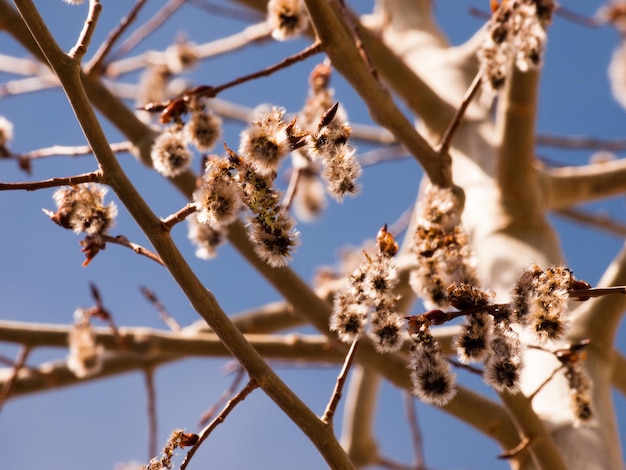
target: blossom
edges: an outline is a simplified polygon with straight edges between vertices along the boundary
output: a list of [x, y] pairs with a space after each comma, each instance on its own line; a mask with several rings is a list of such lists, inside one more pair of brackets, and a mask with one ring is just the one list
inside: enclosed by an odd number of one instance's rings
[[194, 214], [188, 218], [188, 237], [197, 247], [195, 254], [198, 258], [205, 259], [215, 258], [216, 254], [216, 248], [225, 241], [225, 234], [223, 229], [216, 229], [209, 225], [201, 222], [198, 219], [197, 214]]
[[242, 192], [237, 182], [231, 175], [228, 160], [215, 156], [207, 158], [204, 172], [200, 186], [192, 195], [197, 209], [196, 218], [201, 223], [207, 224], [215, 230], [219, 230], [229, 225], [237, 219], [242, 205]]
[[296, 37], [308, 27], [308, 16], [305, 9], [303, 0], [269, 0], [267, 7], [267, 20], [272, 30], [272, 36], [277, 40], [282, 41]]
[[222, 121], [220, 117], [211, 112], [206, 110], [204, 106], [194, 106], [191, 111], [189, 119], [185, 124], [183, 130], [185, 140], [194, 145], [199, 151], [208, 151], [212, 149], [221, 135], [221, 129]]
[[43, 210], [54, 222], [77, 233], [85, 232], [92, 237], [106, 233], [113, 225], [117, 212], [117, 206], [112, 201], [105, 207], [103, 200], [108, 188], [104, 186], [93, 184], [81, 184], [76, 186], [60, 188], [54, 193], [53, 197], [57, 206], [57, 213]]
[[167, 129], [156, 138], [151, 150], [151, 156], [154, 169], [164, 176], [171, 178], [177, 176], [189, 168], [193, 156], [187, 147], [183, 137], [182, 129], [177, 125]]

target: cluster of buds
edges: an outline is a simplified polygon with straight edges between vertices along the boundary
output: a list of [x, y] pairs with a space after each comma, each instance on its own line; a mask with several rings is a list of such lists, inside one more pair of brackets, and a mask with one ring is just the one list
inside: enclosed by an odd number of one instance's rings
[[65, 228], [70, 229], [77, 233], [87, 233], [85, 238], [81, 243], [87, 259], [83, 265], [87, 265], [106, 244], [103, 237], [113, 225], [117, 212], [117, 207], [113, 201], [105, 206], [103, 200], [108, 188], [95, 184], [81, 184], [76, 186], [60, 188], [53, 195], [57, 208], [56, 212], [43, 209], [44, 213], [49, 216], [52, 221]]
[[413, 250], [416, 256], [416, 267], [410, 274], [410, 285], [428, 308], [444, 308], [449, 306], [447, 287], [456, 283], [474, 285], [478, 284], [474, 258], [468, 242], [468, 238], [461, 225], [462, 204], [452, 190], [434, 185], [427, 186], [418, 206], [418, 218], [414, 235]]
[[[151, 150], [151, 157], [154, 168], [162, 175], [170, 178], [175, 177], [188, 169], [192, 161], [193, 154], [189, 148], [190, 143], [198, 150], [203, 152], [211, 150], [221, 135], [222, 120], [208, 109], [201, 98], [191, 98], [179, 111], [166, 116], [167, 121], [173, 121], [172, 125], [164, 130], [155, 140]], [[183, 122], [182, 117], [183, 113], [190, 113], [187, 122]]]
[[382, 352], [390, 352], [398, 350], [401, 345], [401, 333], [403, 326], [403, 319], [394, 309], [397, 298], [392, 291], [399, 280], [393, 258], [399, 248], [385, 225], [379, 232], [376, 241], [377, 251], [373, 258], [364, 252], [365, 258], [360, 265], [349, 277], [350, 285], [342, 291], [338, 292], [335, 298], [333, 311], [330, 322], [330, 329], [336, 332], [340, 340], [349, 343], [361, 338], [367, 333], [372, 339], [376, 348]]
[[488, 26], [487, 36], [478, 54], [483, 76], [492, 89], [497, 90], [504, 84], [510, 75], [513, 65], [524, 71], [538, 67], [541, 62], [547, 38], [546, 29], [551, 21], [553, 11], [556, 6], [554, 0], [502, 0], [501, 4], [493, 3], [494, 12]]
[[[408, 318], [410, 335], [413, 339], [411, 370], [415, 395], [429, 403], [443, 405], [454, 395], [449, 390], [454, 378], [446, 366], [439, 346], [429, 332], [429, 326], [442, 324], [463, 315], [466, 320], [456, 341], [458, 357], [463, 364], [484, 362], [483, 379], [497, 391], [515, 393], [519, 390], [519, 382], [523, 366], [521, 332], [525, 339], [540, 345], [560, 340], [567, 326], [567, 301], [575, 291], [590, 288], [586, 282], [577, 280], [569, 269], [556, 266], [544, 270], [534, 265], [520, 276], [512, 294], [513, 301], [503, 304], [492, 304], [493, 295], [469, 284], [452, 284], [448, 289], [448, 302], [459, 311], [433, 310]], [[572, 406], [577, 420], [584, 421], [591, 416], [589, 380], [581, 366], [584, 356], [578, 349], [574, 347], [557, 351], [556, 355], [563, 365], [572, 396]]]
[[272, 31], [273, 38], [280, 41], [291, 39], [299, 36], [308, 26], [308, 17], [303, 0], [269, 0], [267, 7], [267, 21]]
[[179, 448], [183, 449], [194, 445], [198, 442], [199, 436], [193, 433], [186, 433], [181, 429], [174, 429], [171, 433], [162, 451], [161, 457], [155, 457], [146, 465], [141, 466], [139, 470], [161, 470], [173, 468], [172, 460], [175, 455], [175, 450]]

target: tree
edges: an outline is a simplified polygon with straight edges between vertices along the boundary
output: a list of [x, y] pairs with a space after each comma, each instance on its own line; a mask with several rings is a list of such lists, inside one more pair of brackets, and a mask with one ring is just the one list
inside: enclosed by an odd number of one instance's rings
[[[125, 407], [141, 401], [136, 383], [96, 382], [81, 397], [78, 431], [64, 438], [64, 447], [105, 448], [107, 463], [140, 458], [136, 451], [149, 433], [149, 456], [166, 466], [171, 452], [179, 453], [176, 463], [207, 436], [189, 465], [205, 463], [287, 468], [312, 458], [312, 468], [392, 467], [410, 459], [410, 434], [421, 456], [418, 428], [399, 419], [383, 431], [391, 442], [376, 434], [375, 417], [379, 405], [381, 422], [398, 407], [379, 399], [379, 387], [392, 383], [396, 405], [401, 391], [410, 391], [494, 441], [512, 468], [620, 468], [622, 460], [612, 389], [624, 391], [621, 353], [614, 348], [624, 306], [623, 288], [595, 290], [581, 280], [605, 271], [597, 286], [626, 285], [624, 254], [612, 244], [612, 260], [569, 271], [558, 238], [568, 239], [570, 227], [547, 217], [555, 211], [622, 232], [618, 224], [578, 210], [576, 206], [623, 193], [623, 160], [560, 167], [538, 157], [538, 148], [565, 159], [553, 144], [576, 146], [583, 155], [595, 149], [621, 149], [622, 142], [549, 137], [538, 133], [540, 89], [546, 35], [552, 36], [560, 20], [581, 35], [591, 33], [566, 10], [553, 22], [553, 1], [506, 0], [470, 17], [457, 5], [436, 5], [476, 32], [452, 48], [434, 18], [432, 1], [384, 1], [370, 14], [357, 19], [343, 3], [311, 0], [269, 3], [253, 0], [221, 4], [173, 1], [151, 10], [140, 0], [127, 13], [93, 0], [83, 7], [0, 1], [0, 23], [16, 52], [2, 58], [3, 71], [25, 77], [5, 82], [6, 119], [36, 126], [36, 132], [16, 123], [13, 142], [9, 121], [2, 120], [4, 169], [2, 203], [17, 221], [6, 222], [6, 231], [21, 239], [20, 251], [6, 245], [7, 292], [2, 296], [21, 321], [0, 322], [0, 340], [22, 346], [5, 348], [12, 355], [1, 376], [5, 417], [24, 402], [13, 399], [37, 392], [28, 402], [52, 413], [46, 398], [73, 393], [69, 387], [138, 370], [144, 375], [150, 431]], [[222, 428], [232, 429], [226, 440], [191, 428], [208, 395], [198, 388], [210, 380], [227, 389]], [[228, 237], [216, 260], [197, 262], [183, 226], [187, 219], [213, 238]], [[320, 174], [334, 200], [318, 225], [299, 225], [300, 243], [287, 206], [316, 210], [324, 204], [316, 190]], [[218, 374], [200, 378], [205, 363], [169, 364], [197, 356], [236, 358], [236, 378], [231, 386]], [[377, 236], [307, 283], [303, 279], [320, 260], [329, 265], [343, 241], [359, 242]], [[187, 35], [170, 46], [166, 20], [177, 10], [186, 11]], [[265, 431], [286, 415], [285, 431], [309, 443], [292, 456], [283, 436]], [[259, 445], [271, 449], [266, 462], [243, 463], [240, 456], [223, 455], [228, 442], [256, 457]], [[283, 370], [276, 359], [314, 366], [320, 363], [344, 364], [343, 371]], [[587, 23], [620, 25], [622, 5], [616, 1]], [[378, 165], [367, 166], [360, 180], [352, 144], [356, 139]], [[393, 237], [405, 230], [396, 220], [420, 191], [397, 255]], [[92, 432], [88, 408], [106, 409], [112, 426]], [[80, 268], [77, 248], [50, 221], [79, 233], [86, 268]], [[463, 464], [495, 466], [495, 449], [479, 460], [462, 459]], [[13, 416], [2, 427], [3, 441], [15, 433], [20, 420]], [[37, 421], [50, 432], [60, 428], [52, 414]], [[46, 295], [46, 321], [28, 310], [43, 308], [35, 299]], [[619, 90], [619, 53], [612, 64], [612, 85]], [[140, 41], [153, 32], [159, 52], [149, 51]], [[220, 31], [201, 46], [209, 19]], [[295, 121], [280, 108], [250, 109], [268, 101], [298, 115]], [[121, 397], [113, 402], [96, 389], [111, 386]], [[390, 170], [380, 160], [410, 154]], [[444, 353], [458, 370], [458, 383], [453, 385]], [[67, 314], [79, 304], [78, 295], [93, 305], [77, 309], [73, 323]], [[494, 390], [476, 384], [475, 373], [481, 371]], [[159, 312], [169, 328], [165, 330], [145, 310]], [[28, 437], [28, 448], [43, 449], [46, 441]], [[442, 453], [457, 443], [444, 433]], [[461, 315], [467, 324], [438, 327]], [[83, 19], [55, 21], [60, 11]], [[297, 379], [315, 380], [315, 395]], [[88, 147], [54, 148], [73, 140]], [[587, 254], [601, 252], [601, 242], [593, 241]], [[265, 414], [263, 396], [278, 406]], [[11, 183], [25, 177], [21, 171], [38, 175], [25, 183]], [[21, 448], [11, 461], [30, 461]], [[163, 455], [157, 449], [175, 427]], [[253, 310], [239, 315], [225, 315], [242, 306]], [[48, 286], [62, 291], [61, 300], [49, 295]], [[185, 132], [199, 152], [194, 161]], [[292, 165], [276, 166], [292, 151]], [[431, 311], [415, 305], [415, 291]], [[67, 459], [72, 460], [60, 448], [50, 457]], [[66, 127], [76, 121], [85, 137]], [[246, 51], [256, 41], [263, 55]], [[265, 415], [251, 434], [255, 414]], [[420, 184], [419, 166], [431, 184]], [[560, 83], [573, 79], [558, 69]], [[60, 156], [80, 154], [85, 158], [65, 160]], [[136, 165], [128, 154], [157, 172]], [[339, 403], [344, 423], [334, 418]], [[420, 117], [416, 129], [407, 113]], [[363, 196], [347, 200], [360, 186]], [[256, 23], [241, 30], [243, 18]], [[95, 453], [88, 465], [101, 466]], [[302, 40], [282, 41], [301, 32]], [[454, 345], [462, 345], [459, 364]], [[43, 206], [48, 217], [34, 215]], [[592, 119], [583, 121], [596, 134]], [[425, 468], [418, 457], [413, 468]]]

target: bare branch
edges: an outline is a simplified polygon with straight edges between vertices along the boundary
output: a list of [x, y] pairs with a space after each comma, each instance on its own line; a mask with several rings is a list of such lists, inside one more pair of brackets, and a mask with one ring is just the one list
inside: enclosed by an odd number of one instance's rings
[[69, 185], [69, 186], [92, 182], [102, 183], [103, 178], [101, 171], [95, 171], [81, 175], [66, 177], [53, 178], [46, 180], [31, 182], [0, 183], [0, 191], [13, 190], [22, 190], [31, 191]]
[[84, 23], [84, 26], [75, 45], [67, 54], [77, 62], [81, 62], [83, 57], [86, 53], [96, 27], [97, 21], [102, 10], [102, 6], [99, 0], [89, 0], [89, 5], [88, 16]]
[[154, 261], [163, 266], [164, 266], [164, 262], [159, 255], [137, 244], [130, 241], [123, 235], [113, 236], [103, 234], [101, 236], [104, 241], [122, 246], [129, 248], [138, 254], [146, 257]]
[[148, 422], [149, 433], [148, 431], [148, 459], [157, 454], [158, 438], [158, 426], [156, 402], [156, 391], [154, 381], [154, 371], [152, 368], [148, 368], [144, 371], [144, 375], [146, 390]]
[[5, 381], [0, 389], [0, 412], [8, 399], [17, 380], [20, 371], [25, 364], [31, 350], [31, 348], [27, 346], [22, 346], [12, 366], [12, 373], [9, 378]]
[[[155, 307], [164, 323], [169, 327], [171, 331], [180, 333], [182, 329], [179, 323], [171, 316], [169, 314], [154, 292], [146, 287], [144, 286], [140, 286], [140, 291], [149, 302]], [[155, 452], [154, 452], [149, 455], [155, 455]]]
[[188, 203], [187, 205], [177, 212], [169, 216], [162, 220], [163, 226], [168, 232], [172, 227], [179, 223], [184, 221], [188, 216], [196, 212], [197, 208], [194, 203]]
[[572, 208], [556, 210], [556, 214], [557, 214], [573, 221], [588, 225], [594, 228], [601, 229], [611, 234], [622, 238], [626, 237], [626, 224], [618, 221], [602, 213], [594, 214]]
[[333, 420], [336, 409], [341, 399], [344, 386], [350, 369], [354, 360], [357, 349], [360, 342], [359, 339], [355, 339], [352, 344], [347, 354], [342, 368], [337, 378], [333, 393], [324, 413], [321, 419], [322, 421], [332, 427], [333, 425]]
[[230, 400], [219, 415], [204, 429], [200, 432], [198, 441], [190, 450], [181, 465], [180, 470], [186, 469], [189, 462], [203, 442], [217, 426], [223, 422], [233, 409], [258, 387], [258, 385], [254, 379], [251, 379], [245, 387], [234, 397]]

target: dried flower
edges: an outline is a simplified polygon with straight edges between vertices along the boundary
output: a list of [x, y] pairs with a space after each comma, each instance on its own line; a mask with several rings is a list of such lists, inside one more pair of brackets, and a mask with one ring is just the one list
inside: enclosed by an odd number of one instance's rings
[[207, 110], [203, 104], [195, 104], [191, 106], [191, 111], [189, 119], [184, 126], [184, 136], [187, 142], [192, 143], [199, 151], [208, 151], [212, 149], [221, 135], [221, 130], [222, 120], [215, 114]]
[[277, 170], [280, 160], [290, 152], [291, 148], [291, 144], [290, 137], [288, 133], [289, 125], [282, 120], [286, 109], [274, 107], [270, 112], [265, 114], [261, 120], [252, 122], [248, 128], [242, 132], [239, 153], [245, 160], [251, 164], [255, 171], [265, 177], [269, 177], [273, 178]]
[[513, 292], [512, 312], [517, 322], [527, 327], [537, 340], [541, 342], [559, 339], [563, 334], [567, 325], [569, 290], [577, 282], [570, 269], [563, 267], [551, 267], [544, 271], [538, 265], [532, 265], [530, 269], [521, 275]]
[[510, 0], [501, 3], [490, 20], [487, 36], [478, 54], [483, 75], [491, 88], [496, 90], [502, 86], [510, 75], [513, 64], [523, 71], [538, 67], [540, 65], [546, 41], [546, 27], [550, 23], [555, 4], [552, 0]]
[[418, 219], [414, 239], [413, 251], [416, 256], [417, 266], [410, 274], [410, 285], [428, 308], [445, 308], [448, 304], [448, 287], [452, 284], [466, 284], [470, 286], [478, 285], [475, 261], [460, 219], [462, 209], [461, 204], [450, 188], [443, 188], [433, 185], [428, 185], [418, 205]]
[[462, 325], [462, 330], [455, 342], [459, 359], [462, 363], [466, 364], [478, 362], [484, 360], [490, 352], [489, 346], [493, 324], [490, 316], [486, 313], [478, 312], [466, 316], [466, 324]]
[[107, 206], [104, 206], [103, 199], [107, 191], [106, 187], [95, 184], [81, 184], [76, 186], [58, 189], [53, 196], [57, 206], [57, 213], [45, 210], [44, 211], [54, 222], [77, 233], [84, 232], [91, 236], [96, 236], [106, 233], [113, 225], [117, 212], [117, 208], [114, 202], [110, 202]]
[[236, 180], [231, 174], [231, 167], [228, 160], [215, 156], [211, 156], [206, 160], [205, 170], [200, 187], [192, 194], [197, 209], [196, 218], [201, 223], [207, 224], [215, 230], [219, 230], [229, 225], [237, 219], [242, 205], [242, 192]]
[[439, 343], [432, 336], [426, 322], [422, 322], [419, 326], [415, 322], [411, 330], [414, 341], [411, 350], [409, 368], [413, 387], [412, 391], [414, 395], [426, 403], [438, 406], [444, 406], [453, 398], [456, 392], [455, 388], [456, 378], [449, 365], [442, 353]]
[[195, 44], [188, 42], [185, 38], [181, 38], [165, 50], [165, 63], [171, 74], [178, 74], [194, 66], [198, 61], [198, 56]]
[[489, 343], [490, 353], [485, 361], [484, 378], [485, 382], [499, 392], [507, 391], [514, 394], [518, 391], [520, 376], [523, 365], [521, 354], [521, 345], [517, 334], [510, 326], [506, 320], [502, 322], [497, 322], [492, 331], [491, 339]]
[[272, 30], [272, 36], [277, 40], [282, 41], [296, 37], [306, 29], [308, 25], [308, 17], [302, 0], [269, 0], [267, 7], [268, 14], [267, 20]]
[[153, 470], [172, 469], [172, 459], [175, 455], [175, 451], [178, 447], [183, 448], [187, 446], [193, 446], [198, 441], [199, 437], [197, 434], [190, 433], [186, 433], [181, 429], [174, 429], [170, 435], [162, 451], [162, 455], [160, 458], [154, 457], [148, 464], [141, 467], [141, 470]]
[[248, 233], [251, 242], [253, 243], [256, 254], [264, 261], [272, 267], [281, 267], [286, 265], [291, 256], [293, 249], [298, 243], [299, 232], [294, 229], [295, 223], [293, 220], [282, 207], [277, 207], [272, 209], [273, 215], [269, 217], [269, 213], [262, 213], [255, 218], [251, 219], [251, 223]]
[[68, 339], [69, 347], [69, 354], [67, 358], [67, 366], [77, 377], [82, 378], [97, 374], [101, 369], [103, 364], [104, 346], [96, 344], [95, 332], [90, 322], [90, 315], [83, 309], [77, 309], [74, 314], [74, 322], [70, 330]]
[[151, 151], [152, 162], [155, 169], [162, 175], [169, 178], [175, 177], [188, 169], [191, 163], [193, 155], [188, 149], [184, 140], [181, 126], [175, 125], [166, 130], [156, 138]]
[[199, 221], [196, 214], [194, 214], [188, 218], [188, 237], [197, 247], [195, 254], [198, 258], [205, 259], [210, 259], [215, 257], [217, 247], [225, 241], [225, 234], [223, 229], [216, 229], [209, 225]]
[[338, 107], [337, 103], [321, 117], [317, 131], [310, 134], [309, 156], [315, 161], [321, 161], [323, 169], [322, 175], [326, 181], [328, 192], [340, 203], [345, 195], [357, 195], [359, 187], [356, 181], [361, 174], [361, 167], [355, 155], [356, 151], [348, 142], [351, 132], [350, 124], [344, 122], [340, 124], [334, 121]]
[[335, 298], [333, 313], [331, 317], [330, 329], [337, 332], [340, 339], [345, 342], [351, 342], [356, 339], [362, 337], [366, 330], [368, 315], [370, 327], [369, 335], [373, 339], [376, 349], [381, 352], [390, 352], [398, 350], [402, 344], [401, 337], [401, 332], [403, 328], [403, 319], [394, 309], [396, 298], [392, 291], [398, 281], [397, 269], [391, 258], [398, 251], [389, 247], [397, 246], [391, 235], [384, 225], [377, 238], [377, 254], [372, 258], [364, 251], [365, 258], [348, 278], [350, 283], [348, 287], [339, 292]]

